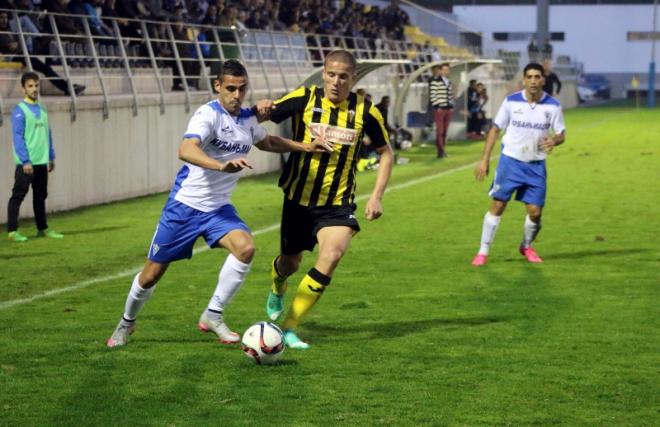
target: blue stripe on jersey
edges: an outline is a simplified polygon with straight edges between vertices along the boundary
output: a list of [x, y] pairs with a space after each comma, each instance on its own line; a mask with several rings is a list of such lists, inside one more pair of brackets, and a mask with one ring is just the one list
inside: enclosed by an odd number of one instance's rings
[[517, 92], [507, 97], [507, 101], [516, 102], [527, 102], [527, 100], [525, 100], [523, 96], [522, 91], [521, 92]]
[[188, 176], [190, 172], [190, 170], [188, 166], [187, 165], [183, 165], [177, 174], [175, 181], [175, 182], [170, 193], [170, 198], [172, 198], [177, 194], [181, 187], [182, 183]]
[[255, 115], [255, 112], [250, 108], [241, 108], [239, 116], [239, 118], [246, 119]]
[[209, 106], [216, 111], [221, 113], [222, 114], [227, 114], [226, 110], [223, 108], [217, 100], [216, 100], [208, 103]]
[[539, 105], [549, 105], [560, 106], [560, 102], [555, 98], [547, 94], [546, 93], [544, 97], [539, 103]]
[[196, 138], [200, 140], [202, 139], [200, 135], [196, 134], [185, 134], [184, 133], [183, 138]]

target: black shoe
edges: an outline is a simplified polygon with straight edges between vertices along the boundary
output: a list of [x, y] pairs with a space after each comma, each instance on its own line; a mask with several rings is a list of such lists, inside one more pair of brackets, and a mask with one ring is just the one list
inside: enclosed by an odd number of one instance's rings
[[86, 88], [86, 86], [84, 85], [74, 84], [73, 86], [74, 92], [76, 96], [82, 95], [82, 94]]

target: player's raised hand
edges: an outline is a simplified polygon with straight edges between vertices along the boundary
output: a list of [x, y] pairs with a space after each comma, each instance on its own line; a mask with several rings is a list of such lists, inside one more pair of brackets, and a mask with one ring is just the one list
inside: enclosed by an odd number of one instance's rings
[[381, 203], [380, 199], [374, 198], [375, 197], [370, 197], [366, 205], [365, 210], [365, 216], [367, 220], [371, 221], [379, 218], [383, 213], [382, 203]]
[[252, 169], [252, 167], [246, 159], [234, 159], [236, 160], [231, 160], [221, 164], [219, 171], [229, 173], [233, 173], [238, 172], [246, 168]]
[[481, 160], [477, 165], [474, 172], [475, 174], [475, 178], [479, 181], [481, 182], [488, 175], [489, 171], [489, 162], [484, 160]]

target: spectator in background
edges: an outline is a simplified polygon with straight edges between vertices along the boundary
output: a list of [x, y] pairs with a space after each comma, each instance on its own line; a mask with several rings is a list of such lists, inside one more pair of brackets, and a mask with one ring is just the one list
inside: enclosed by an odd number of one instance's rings
[[21, 85], [25, 98], [12, 111], [13, 150], [16, 165], [15, 170], [15, 180], [8, 206], [8, 240], [15, 242], [24, 242], [29, 240], [18, 231], [18, 220], [20, 207], [31, 186], [32, 187], [33, 201], [33, 207], [38, 237], [63, 238], [63, 235], [52, 230], [48, 230], [45, 201], [47, 197], [48, 175], [55, 167], [55, 154], [53, 146], [52, 134], [49, 125], [47, 112], [38, 102], [40, 88], [38, 75], [32, 72], [22, 74]]
[[[70, 14], [71, 12], [68, 6], [71, 0], [55, 0], [51, 6], [51, 11], [55, 13], [54, 18], [58, 32], [62, 35], [83, 35], [84, 31], [77, 25], [76, 25], [71, 17], [59, 15], [57, 14]], [[64, 40], [78, 41], [83, 40], [73, 37], [69, 38], [63, 37]], [[53, 29], [49, 30], [53, 33]]]
[[[19, 62], [26, 66], [25, 57], [19, 48], [19, 44], [14, 34], [10, 34], [8, 13], [4, 11], [0, 11], [0, 53], [8, 56], [5, 60], [11, 62]], [[32, 69], [45, 75], [55, 87], [66, 95], [70, 94], [67, 82], [58, 75], [50, 66], [31, 54], [29, 58]], [[81, 95], [86, 86], [74, 84], [73, 87], [76, 95]]]
[[477, 83], [476, 89], [478, 94], [479, 110], [477, 118], [476, 131], [479, 137], [483, 137], [485, 134], [483, 130], [486, 124], [487, 120], [486, 115], [484, 109], [484, 105], [488, 102], [489, 98], [486, 87], [483, 83]]
[[388, 124], [388, 119], [390, 103], [390, 96], [386, 96], [388, 95], [382, 97], [379, 103], [375, 105], [382, 115], [384, 124], [387, 131], [391, 134], [395, 130]]
[[448, 128], [450, 123], [454, 105], [453, 92], [453, 86], [449, 78], [451, 71], [448, 62], [432, 68], [433, 75], [429, 82], [429, 98], [431, 106], [433, 110], [436, 129], [436, 139], [437, 157], [442, 158], [447, 157], [445, 149]]
[[186, 26], [182, 20], [178, 20], [172, 26], [172, 31], [176, 42], [176, 46], [183, 70], [184, 76], [181, 76], [178, 66], [174, 60], [170, 64], [173, 71], [173, 86], [171, 90], [176, 91], [180, 91], [184, 90], [182, 78], [186, 78], [187, 85], [194, 89], [198, 89], [198, 79], [201, 69], [199, 62], [196, 58], [196, 51], [194, 46], [191, 42], [195, 36]]
[[186, 10], [187, 22], [195, 24], [201, 23], [205, 17], [209, 5], [206, 0], [186, 0], [185, 5]]
[[552, 60], [548, 58], [544, 60], [543, 65], [544, 73], [544, 77], [545, 81], [543, 87], [543, 91], [547, 93], [552, 96], [557, 95], [560, 93], [562, 85], [560, 80], [556, 74], [552, 70]]
[[471, 79], [467, 91], [467, 139], [473, 139], [478, 136], [479, 123], [478, 114], [480, 110], [479, 99], [479, 94], [477, 88], [477, 80]]
[[534, 36], [532, 36], [527, 46], [527, 50], [530, 63], [531, 61], [535, 61], [538, 59], [539, 53], [539, 48], [537, 44]]
[[91, 0], [83, 3], [83, 8], [85, 13], [88, 17], [88, 21], [92, 35], [102, 37], [104, 38], [97, 40], [101, 43], [106, 44], [116, 44], [114, 30], [109, 27], [103, 20], [101, 20], [99, 15], [101, 7], [104, 1], [102, 0]]
[[201, 20], [201, 24], [214, 26], [218, 25], [219, 19], [218, 10], [218, 6], [215, 4], [210, 4], [207, 9], [206, 13], [202, 21]]
[[[13, 33], [19, 33], [19, 23], [23, 33], [28, 33], [39, 34], [41, 32], [37, 24], [33, 19], [37, 16], [26, 13], [18, 13], [18, 20], [12, 17], [9, 23], [9, 27]], [[25, 42], [29, 53], [39, 53], [39, 41], [37, 36], [29, 35], [25, 35]], [[32, 10], [33, 8], [29, 0], [15, 0], [13, 8], [17, 10], [28, 12]]]

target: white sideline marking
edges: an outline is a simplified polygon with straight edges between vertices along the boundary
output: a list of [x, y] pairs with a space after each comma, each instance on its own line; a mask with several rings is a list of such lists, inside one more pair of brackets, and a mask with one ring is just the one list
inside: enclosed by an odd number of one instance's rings
[[[13, 306], [30, 303], [40, 299], [84, 288], [100, 283], [132, 276], [138, 273], [144, 265], [140, 265], [131, 269], [122, 271], [118, 273], [111, 275], [99, 277], [83, 281], [70, 286], [47, 291], [27, 298], [6, 301], [0, 303], [0, 310], [4, 310]], [[396, 191], [438, 178], [476, 166], [477, 162], [474, 162], [421, 178], [415, 179], [387, 188], [386, 193]], [[281, 224], [277, 223], [252, 232], [253, 236], [264, 234], [279, 229]], [[207, 245], [193, 250], [193, 254], [204, 252], [210, 249]], [[366, 194], [356, 197], [355, 201], [366, 200], [371, 194]], [[499, 156], [492, 156], [495, 159]]]

